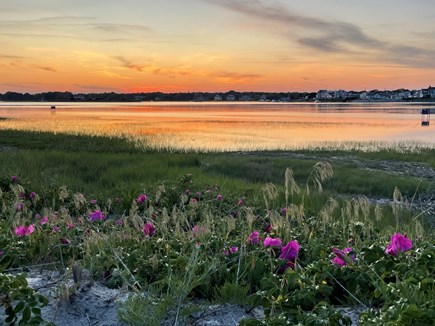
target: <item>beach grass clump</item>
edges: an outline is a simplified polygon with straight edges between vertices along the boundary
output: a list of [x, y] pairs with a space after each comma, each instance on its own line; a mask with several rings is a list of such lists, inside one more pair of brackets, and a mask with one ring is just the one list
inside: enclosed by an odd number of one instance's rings
[[396, 189], [391, 207], [372, 204], [366, 197], [335, 198], [322, 191], [334, 174], [330, 163], [319, 162], [311, 169], [305, 182], [296, 182], [292, 168], [283, 169], [283, 186], [266, 183], [259, 198], [246, 193], [236, 194], [223, 193], [217, 185], [196, 184], [193, 174], [185, 174], [147, 189], [108, 198], [95, 198], [65, 186], [37, 191], [29, 187], [24, 175], [4, 175], [0, 180], [0, 270], [2, 278], [12, 270], [34, 266], [51, 266], [73, 275], [78, 266], [89, 271], [92, 278], [112, 287], [129, 289], [131, 297], [119, 306], [119, 318], [132, 325], [157, 325], [170, 315], [179, 326], [188, 322], [192, 311], [200, 309], [196, 302], [230, 302], [234, 304], [265, 307], [265, 320], [244, 320], [241, 325], [275, 325], [324, 323], [350, 325], [350, 319], [337, 310], [337, 306], [357, 306], [365, 308], [359, 319], [362, 325], [370, 325], [403, 322], [430, 325], [435, 310], [434, 257], [433, 231], [425, 223], [421, 215], [412, 211], [404, 195]]

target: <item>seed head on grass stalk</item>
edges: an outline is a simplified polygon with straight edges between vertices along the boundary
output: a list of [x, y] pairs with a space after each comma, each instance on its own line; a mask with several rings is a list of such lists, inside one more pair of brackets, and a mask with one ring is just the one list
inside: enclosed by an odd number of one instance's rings
[[293, 174], [293, 170], [290, 168], [286, 168], [285, 175], [285, 193], [286, 207], [290, 206], [289, 205], [289, 195], [298, 194], [300, 193], [300, 189], [294, 178]]

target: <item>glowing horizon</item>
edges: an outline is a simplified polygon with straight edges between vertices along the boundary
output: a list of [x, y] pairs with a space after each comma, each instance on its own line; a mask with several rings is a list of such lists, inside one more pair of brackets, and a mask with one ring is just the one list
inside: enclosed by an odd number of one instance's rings
[[171, 0], [153, 1], [127, 0], [122, 2], [109, 0], [103, 2], [84, 0], [46, 0], [34, 1], [17, 0], [0, 4], [0, 92], [13, 91], [34, 93], [46, 91], [70, 91], [75, 93], [106, 92], [195, 92], [223, 92], [228, 90], [277, 92], [284, 91], [314, 91], [325, 89], [368, 90], [372, 89], [425, 88], [435, 83], [435, 45], [433, 21], [435, 14], [435, 3], [430, 0], [408, 1], [404, 0], [368, 1], [351, 3], [343, 0], [317, 1], [273, 0]]

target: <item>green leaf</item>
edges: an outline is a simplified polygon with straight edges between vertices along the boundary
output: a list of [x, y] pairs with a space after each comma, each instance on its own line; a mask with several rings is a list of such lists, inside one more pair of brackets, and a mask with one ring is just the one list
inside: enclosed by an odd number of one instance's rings
[[34, 315], [36, 315], [40, 316], [41, 314], [41, 309], [39, 308], [32, 308], [31, 311]]
[[14, 310], [15, 310], [15, 313], [19, 313], [21, 311], [25, 308], [25, 303], [22, 301], [20, 301], [16, 306]]
[[30, 307], [26, 307], [23, 312], [22, 321], [29, 321], [31, 317], [31, 311]]

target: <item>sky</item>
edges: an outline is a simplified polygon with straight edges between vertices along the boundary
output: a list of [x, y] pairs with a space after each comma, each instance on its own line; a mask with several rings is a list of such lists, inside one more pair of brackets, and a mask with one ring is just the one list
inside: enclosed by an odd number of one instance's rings
[[0, 0], [0, 92], [13, 91], [34, 93], [46, 91], [70, 91], [74, 93], [109, 92], [184, 92], [265, 91], [269, 92], [314, 91], [321, 89], [368, 90], [396, 89], [400, 88], [421, 89], [435, 84], [435, 0], [429, 0], [177, 0]]

